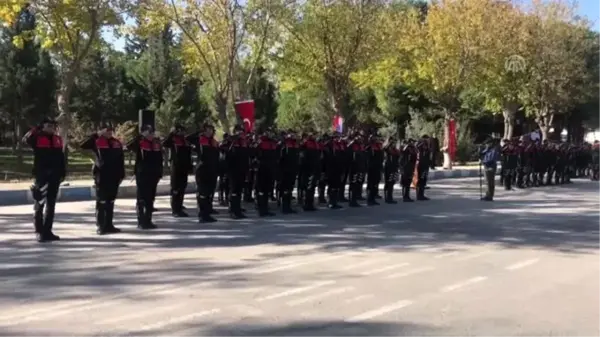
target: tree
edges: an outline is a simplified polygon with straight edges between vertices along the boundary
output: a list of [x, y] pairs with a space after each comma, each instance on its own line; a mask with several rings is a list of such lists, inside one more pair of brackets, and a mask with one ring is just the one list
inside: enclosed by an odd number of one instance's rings
[[385, 35], [381, 27], [381, 17], [387, 8], [382, 1], [352, 1], [338, 0], [325, 2], [314, 0], [307, 1], [280, 1], [278, 6], [274, 6], [273, 16], [278, 39], [274, 45], [279, 47], [271, 50], [271, 56], [277, 61], [277, 71], [282, 81], [282, 91], [301, 90], [308, 87], [322, 87], [328, 95], [330, 117], [335, 113], [343, 116], [346, 120], [350, 120], [351, 74], [372, 60], [382, 46], [378, 33]]
[[59, 119], [64, 140], [65, 152], [68, 148], [69, 140], [69, 129], [72, 123], [72, 117], [70, 109], [70, 100], [76, 79], [80, 72], [82, 62], [98, 44], [101, 28], [120, 23], [120, 12], [125, 4], [122, 0], [80, 0], [76, 1], [54, 0], [40, 0], [36, 1], [18, 0], [9, 0], [0, 3], [0, 21], [6, 22], [13, 26], [25, 21], [33, 21], [29, 18], [35, 17], [35, 23], [22, 31], [19, 35], [14, 37], [13, 41], [17, 46], [22, 47], [25, 41], [35, 38], [41, 42], [42, 47], [49, 50], [58, 64], [60, 84], [56, 97], [59, 114]]
[[[181, 32], [182, 40], [182, 60], [188, 73], [204, 81], [211, 86], [218, 118], [224, 131], [229, 131], [231, 126], [227, 112], [230, 100], [236, 96], [234, 92], [234, 75], [238, 61], [248, 37], [245, 25], [251, 20], [261, 17], [260, 5], [251, 2], [243, 6], [236, 0], [185, 1], [181, 0], [140, 0], [135, 15], [143, 19], [142, 31], [154, 31], [168, 23], [172, 23]], [[259, 3], [266, 6], [268, 1]], [[269, 20], [264, 20], [264, 24], [268, 25]], [[263, 20], [253, 20], [259, 22]]]
[[278, 102], [277, 101], [277, 89], [274, 83], [270, 79], [265, 69], [260, 66], [256, 71], [256, 75], [252, 77], [250, 92], [251, 90], [251, 96], [255, 103], [255, 116], [257, 128], [272, 127], [277, 117]]
[[540, 129], [543, 139], [548, 139], [550, 126], [552, 127], [556, 115], [566, 113], [582, 100], [584, 88], [588, 82], [585, 78], [598, 75], [589, 73], [586, 68], [586, 57], [589, 53], [591, 46], [588, 36], [588, 23], [575, 16], [575, 7], [557, 0], [552, 2], [536, 0], [532, 4], [532, 14], [528, 16], [525, 25], [527, 34], [525, 38], [526, 52], [525, 58], [528, 64], [526, 75], [527, 80], [520, 97], [525, 106], [525, 111], [534, 118]]

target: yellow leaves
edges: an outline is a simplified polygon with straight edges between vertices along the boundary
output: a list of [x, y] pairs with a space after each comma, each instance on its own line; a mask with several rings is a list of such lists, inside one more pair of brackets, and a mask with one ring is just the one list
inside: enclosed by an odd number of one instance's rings
[[12, 42], [16, 47], [22, 49], [24, 46], [25, 41], [24, 40], [22, 36], [18, 35], [13, 37]]

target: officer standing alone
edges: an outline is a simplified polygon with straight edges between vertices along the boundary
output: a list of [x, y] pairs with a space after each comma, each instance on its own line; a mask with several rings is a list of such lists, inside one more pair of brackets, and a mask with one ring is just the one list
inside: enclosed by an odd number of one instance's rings
[[92, 172], [94, 179], [94, 185], [96, 196], [96, 220], [97, 234], [101, 235], [114, 233], [118, 233], [121, 231], [113, 225], [114, 203], [117, 196], [120, 185], [125, 176], [124, 154], [122, 143], [113, 136], [113, 131], [112, 126], [108, 123], [104, 123], [98, 132], [91, 135], [79, 145], [81, 149], [92, 151], [95, 156], [95, 160]]
[[154, 211], [154, 203], [156, 195], [157, 185], [163, 174], [163, 159], [161, 145], [160, 141], [155, 137], [153, 128], [149, 125], [144, 125], [141, 130], [141, 135], [136, 137], [127, 144], [127, 149], [135, 153], [136, 157], [134, 169], [136, 181], [137, 195], [136, 209], [137, 209], [138, 228], [143, 229], [153, 229], [157, 227], [152, 221], [152, 215]]
[[494, 194], [495, 190], [495, 178], [497, 167], [497, 163], [500, 159], [500, 153], [497, 144], [491, 139], [486, 142], [485, 148], [480, 151], [481, 161], [484, 167], [485, 171], [485, 176], [486, 184], [487, 188], [485, 196], [480, 199], [483, 201], [493, 201]]
[[36, 235], [38, 242], [56, 241], [61, 239], [52, 232], [56, 201], [60, 184], [65, 179], [66, 173], [66, 164], [63, 149], [63, 141], [61, 137], [56, 134], [56, 121], [49, 119], [45, 119], [39, 126], [32, 129], [24, 136], [23, 142], [27, 144], [33, 149], [34, 159], [32, 174], [34, 178], [34, 182], [31, 188], [32, 194], [34, 201], [34, 224]]
[[188, 175], [192, 169], [191, 148], [189, 143], [185, 137], [185, 128], [180, 125], [175, 125], [173, 131], [166, 137], [162, 143], [163, 148], [169, 149], [169, 157], [171, 168], [170, 176], [171, 198], [171, 203], [172, 215], [175, 217], [186, 217], [189, 215], [184, 212], [183, 207], [185, 192], [188, 182]]

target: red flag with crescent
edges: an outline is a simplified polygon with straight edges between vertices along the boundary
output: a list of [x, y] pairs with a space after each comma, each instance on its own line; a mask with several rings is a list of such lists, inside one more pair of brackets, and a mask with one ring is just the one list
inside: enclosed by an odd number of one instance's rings
[[255, 121], [255, 110], [254, 112], [255, 105], [253, 100], [247, 100], [245, 101], [240, 101], [235, 103], [235, 110], [243, 124], [245, 132], [250, 132], [253, 130]]

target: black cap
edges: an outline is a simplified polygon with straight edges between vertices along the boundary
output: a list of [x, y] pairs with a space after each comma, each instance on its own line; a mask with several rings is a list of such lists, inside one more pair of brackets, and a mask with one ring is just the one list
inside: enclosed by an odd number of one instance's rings
[[177, 132], [185, 132], [186, 128], [181, 124], [180, 123], [176, 123], [174, 126], [174, 130]]
[[56, 120], [53, 119], [49, 117], [45, 117], [47, 118], [44, 118], [40, 124], [42, 125], [46, 124], [57, 125], [57, 124]]
[[210, 129], [214, 131], [214, 129], [215, 129], [213, 125], [207, 122], [202, 125], [202, 129], [205, 131], [206, 131]]
[[103, 129], [113, 130], [113, 126], [111, 122], [107, 121], [100, 123], [100, 127], [101, 131]]

